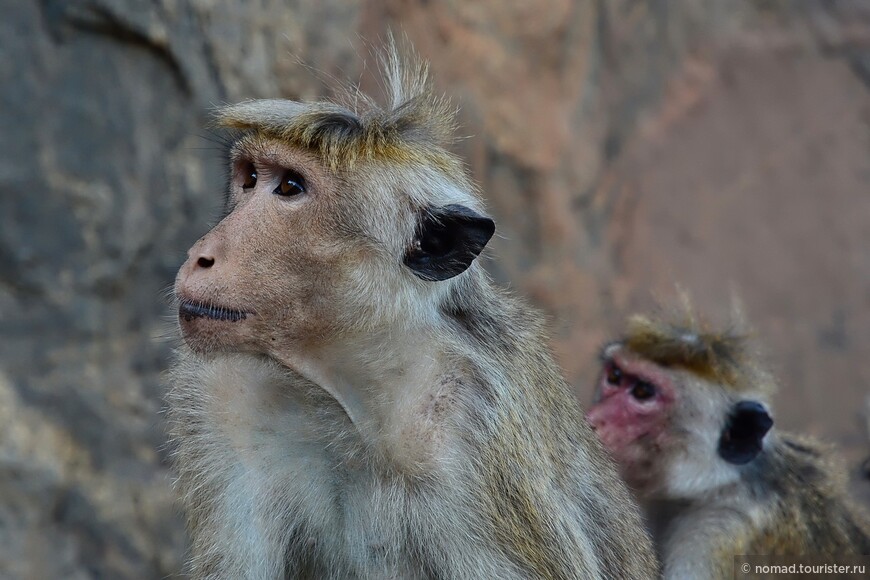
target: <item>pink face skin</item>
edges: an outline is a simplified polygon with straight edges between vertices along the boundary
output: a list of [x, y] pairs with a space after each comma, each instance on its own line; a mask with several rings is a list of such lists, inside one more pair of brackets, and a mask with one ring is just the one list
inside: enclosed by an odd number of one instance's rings
[[619, 465], [623, 475], [630, 485], [639, 491], [655, 486], [661, 469], [660, 454], [667, 445], [671, 410], [677, 394], [670, 373], [655, 364], [615, 349], [609, 349], [596, 390], [596, 401], [587, 411], [587, 418], [606, 448]]

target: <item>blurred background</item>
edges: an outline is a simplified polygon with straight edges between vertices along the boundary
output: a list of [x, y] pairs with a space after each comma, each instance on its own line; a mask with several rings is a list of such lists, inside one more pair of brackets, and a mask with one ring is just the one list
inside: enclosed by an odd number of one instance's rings
[[597, 348], [619, 330], [624, 315], [672, 299], [678, 282], [715, 318], [726, 314], [732, 287], [741, 295], [782, 385], [774, 405], [779, 426], [816, 434], [845, 450], [855, 493], [870, 501], [870, 483], [861, 477], [860, 463], [870, 452], [864, 403], [870, 383], [870, 236], [870, 1], [842, 1], [432, 0], [294, 1], [280, 0], [0, 0], [0, 499], [0, 578], [163, 578], [180, 570], [185, 538], [169, 485], [161, 410], [172, 323], [164, 292], [189, 248], [217, 217], [223, 190], [222, 148], [205, 128], [212, 105], [253, 97], [319, 98], [331, 94], [330, 75], [378, 92], [370, 53], [390, 29], [406, 36], [432, 64], [436, 85], [461, 107], [462, 139], [456, 146], [483, 190], [499, 228], [486, 265], [497, 280], [529, 298], [550, 317], [554, 350], [582, 401], [590, 400]]

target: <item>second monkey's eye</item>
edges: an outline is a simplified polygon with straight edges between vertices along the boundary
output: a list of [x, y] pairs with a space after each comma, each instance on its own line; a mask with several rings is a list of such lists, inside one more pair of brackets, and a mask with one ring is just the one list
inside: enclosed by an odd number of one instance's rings
[[646, 381], [637, 381], [630, 391], [633, 397], [638, 400], [647, 400], [651, 398], [657, 393], [654, 385]]
[[622, 381], [623, 374], [620, 368], [612, 363], [607, 366], [606, 374], [606, 378], [607, 382], [614, 385], [618, 385]]
[[248, 163], [243, 167], [242, 172], [243, 179], [242, 188], [243, 190], [247, 190], [251, 189], [256, 186], [258, 174], [253, 164]]
[[279, 184], [273, 192], [275, 195], [286, 196], [293, 196], [301, 194], [305, 192], [305, 181], [303, 177], [294, 171], [287, 171], [283, 175]]

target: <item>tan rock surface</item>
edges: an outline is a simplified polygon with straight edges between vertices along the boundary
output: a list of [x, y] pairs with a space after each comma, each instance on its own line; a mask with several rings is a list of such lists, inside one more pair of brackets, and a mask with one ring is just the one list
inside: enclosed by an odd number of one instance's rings
[[[596, 349], [632, 310], [649, 307], [653, 293], [668, 299], [679, 282], [714, 314], [724, 312], [732, 284], [740, 292], [784, 384], [776, 402], [781, 426], [806, 430], [846, 447], [854, 467], [870, 451], [862, 412], [870, 376], [870, 243], [870, 10], [865, 2], [726, 2], [715, 0], [655, 3], [540, 0], [536, 2], [282, 1], [198, 0], [45, 0], [4, 6], [0, 29], [0, 415], [0, 578], [159, 578], [179, 572], [184, 540], [169, 485], [161, 415], [161, 378], [172, 346], [170, 314], [161, 293], [170, 284], [185, 251], [217, 216], [222, 194], [221, 142], [204, 129], [212, 105], [252, 97], [314, 98], [331, 93], [337, 79], [360, 79], [364, 88], [375, 89], [368, 50], [391, 28], [404, 33], [431, 62], [438, 86], [460, 104], [465, 139], [458, 143], [500, 226], [487, 264], [494, 276], [541, 307], [551, 316], [554, 347], [581, 400], [589, 397]], [[856, 480], [856, 490], [870, 499], [869, 482]], [[295, 57], [317, 69], [317, 75], [299, 65]]]

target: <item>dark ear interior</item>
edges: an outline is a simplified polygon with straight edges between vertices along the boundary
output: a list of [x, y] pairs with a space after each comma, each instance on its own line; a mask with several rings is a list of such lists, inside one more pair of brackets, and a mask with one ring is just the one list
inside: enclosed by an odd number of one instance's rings
[[421, 217], [414, 243], [405, 255], [404, 262], [419, 278], [429, 281], [439, 281], [448, 279], [464, 272], [483, 249], [495, 231], [495, 224], [491, 219], [481, 215], [464, 206], [458, 205], [448, 205], [424, 211]]
[[742, 465], [750, 462], [761, 452], [763, 438], [773, 425], [773, 420], [763, 405], [755, 401], [741, 401], [735, 405], [721, 434], [718, 453], [726, 461], [733, 464]]

